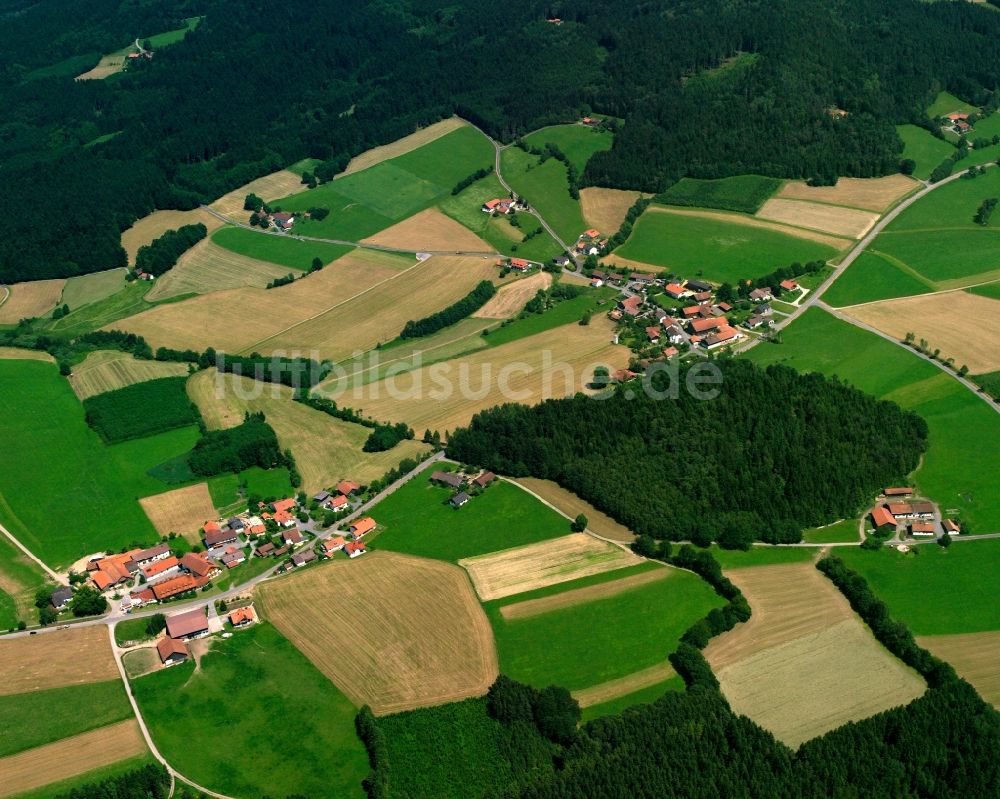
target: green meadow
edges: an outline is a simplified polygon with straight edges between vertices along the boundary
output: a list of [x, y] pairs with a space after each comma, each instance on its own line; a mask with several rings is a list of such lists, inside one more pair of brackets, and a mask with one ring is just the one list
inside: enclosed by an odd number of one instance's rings
[[16, 625], [18, 621], [33, 622], [37, 617], [37, 610], [33, 603], [36, 591], [47, 583], [48, 578], [36, 564], [28, 558], [4, 536], [0, 536], [0, 582], [4, 587], [0, 592], [0, 632], [7, 630]]
[[892, 616], [906, 624], [916, 636], [981, 632], [1000, 629], [1000, 604], [996, 600], [996, 586], [1000, 573], [1000, 539], [979, 540], [958, 540], [946, 549], [936, 545], [916, 546], [906, 555], [887, 548], [872, 552], [858, 548], [838, 549], [836, 553], [849, 567], [863, 575], [877, 594], [888, 606]]
[[807, 562], [813, 559], [815, 555], [815, 550], [804, 547], [774, 546], [755, 546], [746, 551], [738, 550], [729, 550], [713, 545], [710, 549], [712, 555], [720, 564], [723, 569], [735, 569], [759, 566]]
[[858, 543], [860, 540], [858, 532], [858, 519], [845, 519], [821, 528], [814, 528], [803, 531], [803, 540], [808, 543], [820, 544], [845, 542]]
[[172, 765], [188, 777], [212, 789], [233, 796], [311, 796], [364, 797], [360, 783], [369, 771], [367, 755], [354, 729], [355, 707], [286, 639], [265, 621], [226, 639], [213, 639], [209, 653], [203, 656], [197, 674], [193, 661], [135, 679], [131, 687], [158, 748]]
[[245, 256], [277, 264], [301, 271], [307, 271], [311, 266], [314, 258], [319, 257], [324, 265], [328, 264], [353, 250], [351, 246], [302, 241], [279, 235], [266, 235], [231, 226], [226, 226], [216, 231], [211, 238], [214, 243], [226, 249]]
[[1000, 398], [1000, 371], [992, 372], [971, 376], [978, 386], [983, 388], [985, 392], [995, 399]]
[[125, 288], [125, 270], [119, 269], [108, 270], [70, 278], [64, 287], [62, 294], [61, 302], [69, 305], [71, 310], [99, 301], [111, 296]]
[[609, 300], [617, 294], [616, 290], [604, 287], [596, 290], [590, 290], [576, 297], [562, 301], [540, 314], [533, 314], [517, 319], [490, 332], [483, 337], [490, 346], [497, 346], [530, 336], [568, 324], [578, 323], [588, 313], [595, 313], [610, 309]]
[[13, 695], [0, 695], [0, 715], [5, 721], [0, 727], [0, 758], [115, 723], [132, 717], [132, 711], [120, 679], [109, 681], [63, 687]]
[[961, 100], [954, 95], [948, 92], [942, 91], [937, 96], [934, 101], [927, 110], [928, 117], [935, 118], [946, 115], [953, 112], [960, 113], [971, 113], [979, 111], [978, 107]]
[[900, 159], [912, 159], [916, 164], [914, 176], [921, 179], [926, 180], [934, 169], [954, 152], [954, 147], [947, 142], [932, 135], [929, 131], [916, 125], [908, 124], [896, 126], [896, 130], [904, 145]]
[[524, 137], [524, 141], [530, 146], [542, 148], [551, 143], [558, 147], [581, 174], [592, 155], [600, 151], [610, 150], [615, 136], [608, 131], [595, 129], [578, 124], [552, 126], [534, 132]]
[[449, 561], [502, 550], [569, 534], [570, 522], [522, 490], [507, 482], [496, 482], [460, 509], [452, 508], [448, 502], [454, 492], [429, 482], [429, 469], [374, 507], [371, 516], [386, 529], [372, 541], [375, 548]]
[[934, 290], [934, 284], [916, 276], [901, 266], [897, 261], [874, 250], [865, 250], [824, 293], [823, 300], [833, 306], [840, 307], [861, 303], [923, 294]]
[[597, 704], [582, 708], [582, 723], [598, 718], [620, 714], [629, 707], [640, 705], [652, 704], [666, 693], [673, 691], [682, 692], [687, 689], [683, 679], [678, 674], [669, 679], [610, 700]]
[[629, 240], [615, 252], [621, 259], [630, 259], [666, 268], [689, 277], [700, 276], [712, 281], [735, 283], [741, 279], [758, 277], [795, 261], [826, 260], [837, 254], [837, 250], [827, 245], [773, 230], [748, 226], [717, 219], [661, 212], [654, 206], [640, 217]]
[[743, 175], [713, 180], [683, 178], [657, 197], [658, 202], [673, 205], [720, 209], [753, 214], [781, 187], [783, 181], [779, 179], [754, 175]]
[[136, 499], [166, 490], [167, 486], [145, 472], [166, 460], [190, 450], [199, 436], [195, 426], [180, 429], [107, 447], [85, 423], [83, 407], [55, 366], [41, 361], [0, 361], [0, 432], [11, 456], [0, 461], [0, 520], [37, 555], [52, 565], [66, 565], [87, 554], [140, 542], [149, 543], [156, 539], [155, 532]]
[[266, 470], [255, 466], [238, 474], [227, 473], [213, 477], [208, 480], [209, 491], [213, 504], [220, 509], [230, 508], [238, 503], [245, 504], [239, 494], [241, 484], [245, 484], [246, 496], [259, 496], [263, 498], [282, 498], [291, 496], [295, 493], [291, 485], [287, 468], [283, 467]]
[[148, 43], [154, 50], [177, 43], [184, 39], [188, 32], [196, 28], [201, 21], [202, 17], [193, 17], [185, 19], [185, 27], [178, 29], [157, 34], [141, 39], [142, 44]]
[[928, 279], [937, 283], [967, 279], [979, 275], [994, 272], [1000, 267], [1000, 229], [987, 227], [972, 226], [971, 219], [968, 228], [910, 231], [883, 231], [875, 241], [878, 251], [897, 259]]
[[489, 141], [472, 127], [465, 127], [454, 131], [411, 152], [360, 171], [345, 175], [309, 191], [270, 202], [286, 211], [304, 211], [312, 207], [326, 207], [331, 212], [324, 220], [306, 220], [296, 223], [295, 230], [297, 234], [354, 241], [364, 239], [437, 203], [450, 195], [451, 189], [463, 178], [494, 163], [494, 150]]
[[[723, 603], [709, 585], [694, 574], [672, 569], [665, 579], [630, 588], [618, 594], [524, 618], [505, 620], [501, 614], [500, 607], [538, 596], [538, 592], [525, 593], [483, 604], [494, 630], [500, 661], [500, 673], [539, 688], [554, 684], [575, 690], [594, 686], [664, 662], [689, 626]], [[577, 587], [576, 582], [561, 585], [550, 596]], [[636, 573], [630, 569], [610, 573], [616, 578]]]
[[539, 164], [539, 158], [516, 147], [508, 147], [502, 151], [501, 162], [504, 179], [528, 202], [537, 209], [560, 237], [571, 246], [588, 227], [583, 218], [579, 202], [570, 196], [566, 165], [552, 157]]
[[[972, 230], [982, 230], [983, 226], [975, 225], [973, 218], [983, 199], [1000, 195], [1000, 169], [992, 168], [974, 179], [958, 179], [937, 188], [910, 206], [887, 226], [886, 232], [937, 230], [957, 228]], [[1000, 229], [1000, 219], [993, 217], [987, 228]]]
[[972, 293], [981, 296], [993, 299], [1000, 300], [1000, 281], [998, 281], [972, 287], [966, 290]]
[[838, 377], [877, 397], [891, 400], [925, 418], [929, 428], [929, 447], [914, 477], [919, 490], [947, 510], [954, 509], [980, 533], [1000, 530], [1000, 496], [997, 491], [996, 475], [1000, 473], [1000, 417], [988, 404], [937, 367], [916, 357], [906, 349], [840, 320], [816, 307], [808, 310], [783, 332], [781, 344], [761, 344], [746, 355], [761, 366], [778, 363]]

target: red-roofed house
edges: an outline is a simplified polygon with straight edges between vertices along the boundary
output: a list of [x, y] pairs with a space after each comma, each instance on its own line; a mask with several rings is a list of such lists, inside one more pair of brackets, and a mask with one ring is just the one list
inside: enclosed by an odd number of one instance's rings
[[252, 607], [246, 607], [237, 609], [230, 613], [228, 618], [231, 625], [235, 628], [242, 628], [252, 624], [256, 621], [256, 617]]
[[663, 354], [665, 358], [671, 358], [675, 357], [679, 355], [679, 351], [675, 346], [671, 346], [664, 349]]
[[182, 593], [195, 590], [199, 584], [195, 578], [188, 574], [184, 574], [179, 576], [171, 578], [152, 586], [153, 595], [157, 601], [162, 601]]
[[207, 618], [204, 610], [200, 608], [167, 617], [166, 622], [167, 635], [172, 638], [183, 639], [195, 638], [208, 634], [209, 630]]
[[357, 491], [361, 488], [360, 484], [352, 480], [346, 480], [346, 479], [339, 482], [336, 487], [337, 491], [342, 495], [349, 496]]
[[678, 283], [669, 283], [664, 288], [665, 293], [673, 299], [681, 299], [690, 296], [692, 292], [686, 289]]
[[527, 271], [531, 266], [530, 262], [524, 259], [516, 258], [511, 258], [509, 263], [510, 269], [521, 272]]
[[728, 326], [724, 318], [709, 318], [707, 319], [695, 319], [690, 324], [691, 332], [698, 334], [705, 333], [712, 330], [724, 328]]
[[296, 528], [294, 528], [285, 530], [282, 534], [282, 538], [285, 544], [291, 546], [296, 546], [304, 542], [305, 539], [301, 532]]
[[322, 542], [321, 549], [322, 554], [326, 557], [332, 557], [334, 553], [343, 549], [348, 541], [342, 536], [336, 536]]
[[706, 336], [702, 344], [706, 349], [711, 350], [737, 340], [744, 335], [734, 328], [727, 325]]
[[896, 527], [896, 522], [893, 516], [885, 506], [879, 505], [874, 508], [871, 514], [872, 519], [876, 529], [884, 527]]
[[359, 541], [347, 542], [344, 548], [349, 557], [353, 558], [365, 553], [366, 549], [364, 543]]
[[212, 560], [204, 553], [193, 553], [189, 552], [184, 554], [180, 562], [180, 567], [190, 573], [197, 578], [211, 579], [221, 573], [221, 569], [216, 562]]
[[188, 657], [188, 652], [187, 647], [184, 641], [169, 637], [164, 637], [159, 640], [156, 645], [157, 652], [163, 665], [168, 667], [185, 661]]
[[375, 529], [377, 527], [375, 520], [370, 517], [363, 517], [353, 522], [349, 527], [349, 531], [357, 540]]
[[913, 494], [913, 489], [908, 487], [886, 487], [883, 492], [886, 497], [894, 496], [908, 496]]
[[345, 509], [348, 507], [349, 503], [348, 497], [342, 494], [338, 494], [330, 497], [324, 504], [325, 506], [334, 511], [340, 511]]
[[655, 344], [659, 343], [660, 335], [660, 328], [655, 326], [651, 326], [644, 329], [647, 335], [651, 344]]
[[626, 314], [634, 317], [639, 315], [643, 300], [640, 296], [631, 296], [626, 298], [619, 303], [622, 311]]
[[799, 289], [799, 284], [794, 280], [782, 280], [779, 285], [783, 291], [793, 291]]
[[175, 556], [171, 556], [165, 559], [154, 561], [145, 566], [141, 569], [143, 576], [149, 581], [155, 578], [162, 577], [177, 570], [181, 562]]
[[272, 504], [275, 513], [289, 513], [297, 507], [297, 501], [293, 498], [287, 498], [276, 501]]

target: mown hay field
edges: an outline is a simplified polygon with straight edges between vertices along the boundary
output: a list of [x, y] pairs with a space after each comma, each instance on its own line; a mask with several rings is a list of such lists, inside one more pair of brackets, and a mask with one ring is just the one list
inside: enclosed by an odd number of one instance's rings
[[467, 228], [435, 208], [428, 208], [378, 233], [363, 240], [363, 242], [415, 252], [426, 251], [463, 251], [488, 253], [493, 252], [493, 248]]
[[130, 354], [117, 351], [97, 351], [87, 355], [83, 361], [75, 366], [69, 380], [74, 392], [80, 400], [110, 391], [147, 381], [166, 377], [187, 375], [188, 371], [187, 364], [142, 360], [137, 359]]
[[941, 349], [941, 358], [954, 357], [956, 366], [967, 365], [972, 373], [990, 372], [1000, 369], [1000, 301], [962, 291], [902, 298], [844, 308], [844, 313], [901, 341], [911, 331], [918, 341], [925, 338], [932, 349]]
[[57, 687], [110, 680], [118, 677], [107, 632], [103, 625], [84, 627], [77, 627], [36, 636], [16, 638], [0, 641], [0, 671], [5, 677], [0, 683], [0, 695], [17, 694]]
[[[876, 178], [856, 178], [840, 177], [835, 186], [809, 186], [803, 181], [787, 181], [774, 197], [781, 199], [810, 201], [878, 212], [884, 211], [898, 200], [919, 188], [920, 184], [912, 178], [899, 174]], [[944, 145], [948, 151], [932, 165], [940, 163], [951, 149], [949, 145]]]
[[843, 725], [911, 701], [922, 694], [926, 686], [920, 677], [884, 649], [851, 610], [845, 597], [810, 564], [784, 564], [734, 570], [727, 573], [743, 592], [753, 611], [752, 619], [713, 640], [704, 652], [735, 712], [749, 716], [791, 747]]
[[1000, 630], [976, 633], [917, 637], [917, 643], [939, 658], [950, 663], [961, 677], [971, 683], [985, 700], [1000, 710]]
[[483, 695], [498, 675], [497, 657], [490, 626], [463, 572], [451, 564], [383, 552], [371, 552], [352, 562], [338, 561], [267, 584], [260, 590], [266, 617], [357, 705], [369, 704], [375, 713], [383, 714]]
[[200, 543], [199, 531], [206, 521], [214, 519], [217, 514], [209, 492], [207, 482], [194, 485], [143, 498], [138, 501], [154, 527], [162, 536], [172, 532], [180, 534], [193, 543]]
[[69, 305], [72, 311], [85, 305], [105, 299], [125, 288], [125, 281], [126, 271], [122, 269], [113, 269], [104, 271], [68, 278], [62, 292], [61, 302]]
[[638, 565], [642, 560], [626, 550], [583, 533], [575, 533], [563, 537], [467, 559], [460, 560], [459, 564], [466, 569], [481, 599], [487, 601], [570, 581], [590, 575]]
[[255, 194], [266, 202], [271, 202], [280, 198], [306, 191], [307, 187], [301, 181], [301, 177], [290, 170], [280, 170], [256, 179], [222, 196], [209, 205], [212, 209], [231, 219], [245, 221], [249, 218], [250, 212], [243, 209], [246, 197], [250, 193]]
[[137, 722], [130, 719], [0, 759], [0, 796], [12, 796], [25, 792], [143, 754], [147, 749]]
[[63, 289], [66, 283], [66, 279], [51, 279], [12, 284], [6, 287], [7, 293], [0, 289], [0, 324], [16, 324], [22, 319], [42, 316], [53, 310], [61, 298]]
[[338, 178], [352, 173], [361, 171], [377, 164], [403, 155], [419, 148], [453, 131], [468, 125], [465, 121], [457, 117], [450, 117], [413, 133], [394, 142], [371, 149], [353, 158]]
[[130, 264], [134, 264], [139, 247], [149, 244], [168, 230], [174, 230], [186, 225], [201, 223], [205, 225], [209, 233], [221, 227], [223, 222], [203, 209], [198, 208], [186, 211], [170, 210], [158, 210], [138, 220], [129, 228], [122, 233], [121, 244], [127, 253]]
[[47, 352], [10, 347], [0, 347], [0, 360], [28, 360], [41, 361], [49, 363], [55, 363], [55, 359]]
[[586, 389], [593, 377], [594, 367], [602, 364], [614, 371], [627, 365], [629, 354], [625, 347], [611, 343], [613, 333], [610, 321], [603, 317], [594, 319], [589, 326], [571, 324], [407, 373], [392, 381], [384, 380], [372, 385], [357, 405], [372, 418], [406, 422], [418, 430], [430, 429], [445, 432], [467, 424], [475, 413], [506, 401], [534, 404], [548, 397], [563, 397]]
[[661, 568], [652, 568], [637, 571], [606, 581], [551, 593], [532, 599], [525, 599], [501, 606], [500, 612], [504, 619], [516, 619], [529, 617], [601, 599], [605, 599], [647, 584], [668, 578], [677, 573], [673, 570]]
[[765, 203], [756, 214], [758, 218], [817, 230], [839, 236], [847, 236], [860, 239], [877, 222], [879, 214], [856, 209], [798, 200], [772, 198]]
[[124, 70], [126, 57], [123, 51], [112, 54], [103, 55], [96, 66], [76, 76], [75, 80], [103, 80]]
[[626, 543], [632, 542], [635, 537], [634, 533], [611, 517], [598, 510], [588, 503], [553, 481], [527, 477], [514, 481], [549, 504], [568, 517], [575, 519], [580, 513], [587, 517], [587, 528], [601, 537]]
[[369, 428], [341, 420], [294, 401], [291, 388], [257, 382], [249, 378], [221, 374], [212, 369], [200, 372], [192, 377], [188, 384], [188, 394], [199, 408], [209, 429], [230, 428], [241, 423], [245, 412], [264, 412], [269, 424], [274, 428], [283, 449], [291, 449], [303, 481], [302, 489], [311, 494], [346, 478], [365, 484], [379, 478], [405, 458], [411, 458], [427, 451], [428, 446], [418, 441], [403, 441], [385, 452], [365, 453], [361, 448], [371, 432]]
[[639, 192], [605, 188], [589, 187], [580, 190], [580, 199], [581, 209], [585, 222], [590, 226], [608, 234], [616, 233], [625, 219], [628, 210], [643, 195]]
[[492, 319], [506, 319], [514, 317], [521, 312], [527, 302], [533, 298], [538, 292], [549, 288], [552, 283], [552, 274], [545, 272], [539, 272], [524, 279], [502, 286], [494, 297], [471, 316], [475, 318]]
[[667, 681], [676, 676], [674, 669], [666, 661], [621, 678], [613, 680], [588, 688], [576, 691], [572, 694], [582, 708], [604, 703], [609, 701]]

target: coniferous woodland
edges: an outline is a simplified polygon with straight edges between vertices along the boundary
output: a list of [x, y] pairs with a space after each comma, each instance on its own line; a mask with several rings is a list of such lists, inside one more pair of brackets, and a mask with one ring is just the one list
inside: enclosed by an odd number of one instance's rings
[[[598, 111], [623, 120], [612, 150], [593, 156], [577, 182], [661, 192], [683, 175], [707, 178], [749, 173], [830, 180], [834, 175], [877, 175], [897, 170], [902, 146], [892, 126], [903, 121], [929, 125], [923, 110], [941, 88], [974, 103], [988, 102], [1000, 78], [1000, 19], [993, 10], [968, 3], [923, 3], [916, 0], [777, 0], [763, 4], [754, 0], [571, 0], [498, 4], [457, 0], [384, 0], [378, 3], [332, 0], [280, 5], [264, 0], [233, 3], [220, 0], [57, 0], [41, 4], [7, 0], [0, 4], [0, 176], [7, 206], [17, 217], [17, 234], [0, 239], [0, 280], [11, 281], [81, 274], [126, 264], [118, 236], [136, 219], [157, 208], [189, 208], [306, 156], [321, 160], [311, 176], [328, 181], [352, 156], [456, 112], [505, 142], [539, 127]], [[182, 41], [108, 79], [75, 82], [72, 77], [139, 36], [180, 28], [185, 17], [205, 17]], [[496, 61], [516, 53], [532, 79], [513, 82]], [[545, 23], [552, 13], [564, 20], [561, 26]], [[833, 107], [849, 112], [843, 119], [830, 116]], [[420, 53], [419, 70], [406, 56]], [[265, 81], [254, 66], [267, 64]]]
[[[762, 370], [744, 361], [717, 361], [722, 376], [717, 399], [698, 400], [685, 387], [690, 368], [678, 368], [676, 398], [654, 399], [636, 384], [620, 387], [612, 397], [598, 402], [584, 396], [547, 401], [533, 407], [509, 403], [477, 414], [469, 426], [451, 434], [448, 456], [514, 476], [533, 476], [554, 480], [638, 533], [658, 539], [689, 539], [704, 545], [714, 540], [727, 547], [744, 547], [756, 538], [778, 543], [800, 541], [800, 530], [856, 515], [884, 486], [904, 479], [916, 466], [926, 446], [927, 425], [920, 417], [831, 379], [778, 366]], [[669, 372], [653, 376], [651, 386], [660, 391], [668, 386]]]

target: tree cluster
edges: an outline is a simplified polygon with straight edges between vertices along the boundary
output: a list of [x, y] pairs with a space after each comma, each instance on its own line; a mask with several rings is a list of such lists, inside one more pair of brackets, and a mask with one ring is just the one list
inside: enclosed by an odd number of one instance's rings
[[407, 339], [428, 336], [467, 317], [479, 309], [495, 295], [496, 288], [491, 281], [483, 280], [466, 296], [441, 311], [416, 321], [411, 320], [407, 322], [400, 334], [400, 338]]
[[188, 466], [196, 475], [211, 476], [226, 472], [239, 472], [254, 466], [266, 469], [289, 465], [288, 457], [281, 449], [275, 432], [267, 422], [263, 413], [247, 414], [242, 424], [233, 428], [205, 432], [195, 445], [188, 457]]
[[371, 433], [364, 443], [363, 452], [382, 452], [391, 449], [403, 440], [412, 440], [415, 436], [414, 430], [404, 423], [400, 422], [395, 424], [376, 424]]
[[974, 217], [974, 223], [984, 226], [987, 225], [998, 203], [998, 198], [987, 198], [982, 203], [978, 209]]
[[149, 244], [141, 246], [137, 252], [135, 266], [137, 271], [146, 273], [159, 277], [173, 267], [182, 254], [207, 236], [207, 227], [201, 223], [182, 226], [175, 230], [168, 230]]
[[488, 176], [494, 172], [494, 165], [477, 170], [461, 180], [452, 188], [451, 193], [453, 196], [458, 194], [476, 182]]

